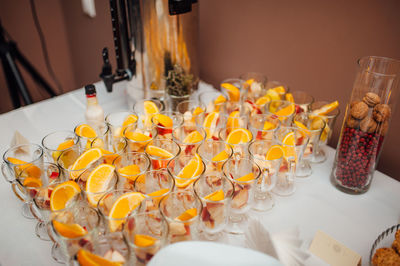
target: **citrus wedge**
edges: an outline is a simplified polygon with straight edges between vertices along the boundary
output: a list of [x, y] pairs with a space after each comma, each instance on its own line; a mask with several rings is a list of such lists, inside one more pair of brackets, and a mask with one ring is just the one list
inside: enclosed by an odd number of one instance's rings
[[238, 119], [240, 115], [239, 111], [232, 111], [227, 120], [227, 122], [226, 127], [229, 128], [238, 128], [239, 126], [239, 119]]
[[267, 90], [267, 92], [265, 96], [269, 96], [271, 100], [280, 100], [280, 98], [279, 94], [276, 90], [272, 89], [268, 89], [270, 90]]
[[174, 157], [175, 156], [168, 151], [159, 147], [153, 145], [149, 145], [146, 147], [146, 151], [149, 155], [162, 158], [165, 159], [169, 159]]
[[286, 101], [288, 101], [294, 103], [295, 102], [294, 99], [293, 95], [291, 93], [287, 93], [285, 96]]
[[255, 82], [256, 81], [252, 78], [250, 79], [249, 79], [245, 81], [248, 85], [252, 85], [254, 81]]
[[206, 132], [207, 136], [207, 138], [211, 138], [214, 133], [214, 132], [216, 129], [219, 118], [219, 113], [217, 112], [210, 112], [205, 118], [204, 123], [203, 121], [203, 126]]
[[176, 218], [177, 220], [181, 221], [185, 221], [189, 220], [193, 218], [197, 215], [197, 210], [196, 208], [193, 208], [189, 209], [184, 212]]
[[295, 125], [300, 128], [304, 130], [309, 137], [311, 133], [307, 127], [302, 123], [298, 121], [294, 121]]
[[224, 193], [222, 189], [221, 189], [219, 190], [218, 190], [210, 194], [205, 197], [204, 198], [204, 199], [212, 201], [220, 201], [224, 200], [225, 196], [224, 198]]
[[276, 125], [268, 121], [265, 121], [264, 126], [263, 124], [263, 129], [264, 131], [271, 130], [277, 127], [276, 126]]
[[125, 176], [131, 176], [136, 175], [140, 173], [140, 167], [138, 165], [132, 164], [118, 169], [118, 173]]
[[129, 125], [135, 123], [138, 119], [139, 118], [135, 115], [131, 114], [127, 116], [123, 122], [122, 127], [125, 128]]
[[126, 218], [131, 212], [137, 208], [145, 197], [142, 193], [136, 192], [129, 192], [120, 196], [113, 204], [109, 213], [109, 227], [111, 232], [115, 232], [124, 222], [123, 218]]
[[150, 115], [155, 114], [159, 112], [159, 110], [157, 106], [154, 102], [150, 101], [144, 101], [144, 110], [146, 115]]
[[161, 189], [148, 194], [147, 195], [147, 196], [152, 197], [158, 197], [163, 195], [167, 193], [170, 190], [167, 188], [163, 188], [165, 189]]
[[196, 153], [194, 158], [191, 159], [187, 165], [183, 168], [181, 170], [178, 174], [177, 176], [180, 178], [190, 179], [199, 175], [203, 170], [203, 166], [202, 161], [199, 155]]
[[[79, 170], [84, 169], [91, 165], [93, 163], [100, 159], [102, 156], [102, 152], [100, 148], [93, 148], [86, 151], [79, 156], [76, 160], [71, 167], [71, 170]], [[70, 175], [71, 179], [75, 180], [80, 174], [80, 173], [75, 172], [71, 172]]]
[[95, 130], [89, 125], [85, 124], [80, 124], [75, 130], [75, 132], [78, 136], [88, 138], [93, 138], [97, 137], [97, 134]]
[[118, 262], [114, 262], [103, 258], [88, 251], [83, 249], [80, 249], [77, 254], [77, 259], [80, 265], [83, 266], [122, 266], [123, 263]]
[[148, 136], [142, 133], [138, 132], [135, 132], [129, 131], [125, 133], [125, 137], [129, 139], [130, 140], [137, 142], [145, 142], [151, 140], [151, 137]]
[[32, 177], [29, 177], [25, 178], [23, 182], [23, 186], [27, 188], [38, 188], [42, 186], [42, 181], [38, 178]]
[[226, 140], [227, 143], [232, 144], [248, 143], [249, 142], [252, 140], [252, 134], [249, 130], [242, 128], [236, 128], [230, 132]]
[[86, 185], [86, 190], [87, 198], [89, 202], [92, 206], [96, 206], [98, 202], [102, 195], [101, 193], [106, 191], [113, 177], [115, 167], [111, 165], [107, 164], [101, 164], [95, 168], [90, 174], [87, 180]]
[[60, 222], [56, 220], [53, 220], [53, 225], [56, 231], [62, 236], [68, 238], [76, 238], [81, 237], [87, 234], [87, 231], [81, 225], [77, 224], [69, 224]]
[[294, 146], [295, 144], [295, 137], [294, 132], [290, 132], [286, 134], [282, 140], [282, 143], [286, 145], [289, 145]]
[[339, 105], [338, 101], [334, 101], [334, 102], [327, 104], [318, 109], [313, 111], [313, 115], [326, 115], [336, 109]]
[[28, 163], [19, 159], [11, 157], [7, 157], [7, 161], [8, 161], [13, 164], [16, 165], [15, 168], [16, 175], [19, 175], [23, 170], [27, 169], [26, 172], [27, 176], [33, 177], [36, 178], [40, 178], [41, 174], [41, 172], [40, 168], [30, 163]]
[[267, 152], [266, 156], [266, 160], [274, 160], [282, 158], [284, 152], [281, 146], [279, 145], [272, 145]]
[[173, 120], [169, 116], [162, 114], [155, 114], [153, 117], [153, 119], [154, 123], [159, 124], [164, 127], [171, 128], [173, 127]]
[[247, 174], [243, 176], [236, 179], [237, 182], [247, 182], [253, 180], [255, 179], [253, 178], [255, 178], [253, 173], [248, 173], [250, 174]]
[[262, 106], [269, 102], [270, 100], [271, 102], [271, 97], [268, 95], [264, 95], [266, 96], [263, 96], [257, 99], [255, 103], [257, 105]]
[[56, 161], [61, 153], [63, 151], [71, 147], [75, 144], [73, 139], [69, 139], [59, 144], [57, 148], [57, 151], [54, 151], [52, 154], [53, 159]]
[[240, 91], [237, 87], [230, 83], [222, 83], [221, 86], [222, 87], [227, 90], [227, 91], [229, 95], [230, 101], [237, 102], [239, 101], [240, 97]]
[[73, 197], [81, 192], [81, 190], [79, 186], [76, 182], [72, 181], [67, 181], [60, 184], [55, 187], [51, 194], [50, 201], [50, 208], [52, 211], [56, 211], [61, 210], [65, 208], [67, 204]]
[[218, 162], [226, 160], [229, 158], [229, 155], [227, 151], [225, 150], [222, 151], [212, 158], [212, 162]]
[[134, 238], [134, 244], [139, 247], [148, 247], [152, 246], [156, 243], [157, 239], [151, 236], [147, 235], [140, 234], [136, 234]]
[[187, 135], [183, 141], [183, 143], [188, 144], [194, 143], [198, 143], [202, 141], [203, 140], [203, 136], [196, 130]]
[[282, 86], [278, 86], [271, 89], [273, 90], [279, 94], [284, 94], [286, 91], [284, 87]]
[[227, 100], [223, 95], [219, 95], [214, 101], [214, 105], [218, 105], [227, 101]]
[[204, 112], [204, 110], [200, 107], [196, 107], [193, 112], [193, 116], [196, 116]]
[[289, 104], [289, 105], [275, 112], [276, 115], [279, 116], [289, 116], [295, 112], [295, 105], [293, 104]]

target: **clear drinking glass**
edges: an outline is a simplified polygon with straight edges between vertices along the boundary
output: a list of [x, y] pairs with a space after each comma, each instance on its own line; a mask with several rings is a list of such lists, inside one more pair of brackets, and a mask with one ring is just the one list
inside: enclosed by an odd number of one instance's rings
[[319, 144], [321, 135], [325, 127], [326, 123], [324, 119], [318, 116], [315, 116], [308, 112], [303, 112], [295, 115], [294, 120], [293, 126], [298, 127], [304, 130], [307, 134], [309, 138], [309, 141], [304, 152], [303, 159], [299, 164], [296, 169], [296, 177], [309, 177], [312, 173], [312, 169], [310, 164], [316, 156], [316, 152], [319, 148]]
[[232, 157], [233, 151], [232, 147], [224, 142], [225, 141], [208, 139], [206, 140], [198, 147], [197, 152], [199, 154], [206, 166], [206, 170], [205, 174], [208, 175], [214, 172], [221, 172], [222, 166], [228, 159]]
[[229, 135], [232, 131], [238, 129], [242, 129], [240, 128], [224, 128], [226, 129], [221, 129], [219, 132], [219, 138], [227, 144], [231, 146], [233, 150], [233, 157], [243, 157], [248, 155], [248, 146], [253, 140], [253, 135], [249, 130], [245, 129], [248, 135], [247, 134], [247, 139], [242, 139], [238, 142], [234, 143], [228, 140]]
[[79, 142], [81, 150], [84, 151], [91, 148], [92, 143], [94, 139], [97, 139], [97, 145], [108, 145], [109, 142], [111, 138], [110, 134], [110, 130], [109, 125], [105, 122], [101, 122], [103, 123], [99, 123], [99, 125], [95, 127], [91, 127], [95, 130], [97, 136], [91, 137], [80, 136], [78, 132], [77, 131], [78, 127], [79, 127], [85, 123], [78, 124], [75, 128], [74, 131], [77, 136], [79, 136]]
[[286, 84], [279, 81], [268, 81], [266, 87], [268, 89], [275, 89], [279, 87], [281, 87], [285, 90], [283, 91], [282, 89], [282, 93], [279, 89], [279, 95], [282, 100], [285, 98], [285, 93], [291, 92], [290, 91], [290, 87]]
[[[24, 201], [24, 205], [22, 207], [22, 214], [25, 218], [32, 219], [36, 218], [32, 214], [31, 210], [33, 202], [33, 199], [37, 193], [41, 186], [45, 186], [52, 182], [60, 181], [61, 177], [60, 169], [56, 164], [44, 162], [41, 168], [34, 165], [29, 166], [22, 171], [15, 181], [13, 181], [12, 186], [13, 191], [17, 197]], [[34, 177], [31, 173], [35, 173]]]
[[303, 91], [292, 91], [294, 92], [290, 92], [290, 93], [293, 97], [295, 105], [302, 109], [300, 110], [296, 110], [297, 113], [304, 112], [309, 112], [311, 109], [311, 105], [314, 101], [314, 97], [307, 93]]
[[[228, 98], [228, 97], [225, 93], [213, 90], [214, 91], [205, 91], [199, 94], [198, 99], [200, 103], [204, 106], [205, 106], [205, 111], [204, 115], [213, 112], [225, 112], [226, 110], [226, 102]], [[204, 116], [203, 117], [204, 120]]]
[[256, 185], [261, 174], [260, 167], [252, 160], [248, 158], [244, 158], [232, 157], [224, 164], [222, 169], [224, 176], [230, 180], [234, 185], [234, 193], [231, 201], [229, 222], [225, 230], [227, 232], [233, 234], [243, 234], [247, 226], [247, 218], [246, 214], [250, 209], [254, 200], [254, 194]]
[[79, 138], [74, 132], [70, 131], [55, 131], [45, 136], [42, 140], [42, 146], [46, 154], [47, 160], [56, 163], [59, 156], [63, 152], [67, 150], [76, 148], [79, 144]]
[[[245, 82], [245, 81], [241, 79], [235, 78], [230, 78], [222, 81], [220, 85], [220, 90], [226, 95], [228, 95], [228, 103], [231, 102], [238, 102], [243, 103], [243, 102], [247, 97], [248, 89], [244, 86]], [[234, 86], [239, 91], [239, 95], [237, 95], [228, 89], [227, 88], [224, 84], [230, 84], [230, 86]], [[228, 107], [228, 110], [232, 109]]]
[[253, 135], [255, 140], [270, 140], [274, 139], [274, 135], [276, 130], [280, 127], [281, 123], [279, 119], [276, 116], [268, 114], [257, 114], [250, 117], [249, 118], [249, 124], [248, 126]]
[[3, 176], [6, 180], [6, 181], [10, 183], [17, 178], [24, 169], [32, 165], [36, 165], [40, 168], [43, 162], [43, 157], [44, 153], [43, 148], [36, 144], [22, 144], [9, 148], [3, 155], [3, 162], [1, 167]]
[[173, 140], [156, 137], [154, 138], [152, 143], [147, 145], [145, 149], [145, 154], [149, 157], [151, 162], [152, 168], [154, 170], [162, 168], [166, 168], [169, 161], [173, 160], [175, 158], [180, 154], [181, 150], [180, 146]]
[[204, 234], [204, 238], [208, 240], [215, 240], [219, 238], [227, 223], [229, 218], [229, 213], [230, 203], [235, 190], [232, 182], [226, 178], [220, 173], [216, 173], [199, 178], [194, 184], [194, 190], [196, 194], [201, 200], [203, 207], [200, 220], [200, 227]]
[[279, 170], [277, 183], [273, 191], [276, 194], [280, 196], [288, 196], [293, 194], [296, 190], [295, 183], [295, 175], [297, 166], [302, 160], [303, 155], [307, 144], [309, 140], [307, 133], [302, 129], [295, 127], [280, 127], [276, 132], [275, 136], [277, 141], [282, 147], [284, 155], [282, 165]]
[[[97, 237], [98, 236], [101, 224], [101, 220], [97, 210], [91, 207], [79, 205], [75, 205], [77, 206], [54, 213], [50, 217], [50, 229], [52, 233], [57, 239], [61, 252], [65, 257], [67, 262], [70, 262], [75, 254], [81, 249], [90, 245], [95, 246]], [[72, 227], [75, 229], [72, 235], [71, 231], [66, 229]]]
[[97, 205], [97, 209], [99, 212], [103, 222], [104, 226], [104, 230], [105, 234], [122, 231], [123, 226], [126, 221], [127, 217], [132, 213], [137, 213], [140, 208], [140, 202], [130, 201], [129, 198], [126, 198], [125, 202], [128, 206], [123, 205], [120, 202], [120, 208], [124, 207], [129, 208], [130, 212], [126, 214], [122, 212], [116, 214], [120, 215], [118, 217], [114, 217], [110, 216], [110, 212], [113, 211], [114, 203], [122, 197], [126, 197], [130, 195], [128, 194], [137, 193], [131, 190], [121, 189], [117, 190], [113, 190], [106, 193], [100, 198]]
[[134, 190], [143, 194], [147, 196], [146, 197], [142, 204], [141, 210], [145, 211], [158, 210], [159, 202], [163, 197], [167, 195], [174, 190], [175, 184], [174, 178], [170, 175], [166, 169], [160, 169], [156, 170], [152, 170], [148, 171], [135, 180], [134, 186]]
[[164, 102], [153, 98], [151, 99], [145, 99], [139, 100], [135, 103], [133, 107], [133, 111], [137, 114], [139, 119], [138, 118], [137, 124], [139, 128], [144, 128], [148, 127], [152, 125], [151, 120], [151, 119], [154, 114], [155, 113], [148, 113], [145, 109], [145, 103], [148, 102], [152, 102], [152, 106], [153, 105], [157, 108], [156, 113], [162, 112], [166, 109], [165, 106]]
[[[154, 127], [157, 131], [158, 135], [158, 137], [168, 139], [172, 139], [172, 132], [183, 125], [183, 115], [178, 112], [164, 111], [159, 113], [161, 114], [159, 115], [154, 115], [151, 120]], [[165, 116], [167, 117], [172, 121], [172, 125], [167, 125], [164, 123], [168, 122], [161, 116]]]
[[[336, 108], [336, 109], [327, 114], [326, 114], [320, 117], [325, 120], [326, 124], [326, 125], [322, 133], [320, 138], [320, 142], [317, 150], [316, 151], [312, 162], [315, 163], [321, 163], [325, 161], [326, 159], [326, 155], [324, 149], [324, 148], [328, 143], [332, 135], [336, 120], [340, 113], [340, 112], [339, 108]], [[314, 102], [311, 106], [311, 110], [313, 111], [318, 109], [327, 104], [329, 104], [329, 102], [325, 101], [316, 101], [318, 102]]]
[[156, 129], [154, 129], [152, 125], [151, 126], [142, 128], [138, 128], [135, 126], [127, 126], [127, 127], [124, 132], [124, 136], [128, 143], [127, 150], [131, 152], [144, 152], [145, 147], [147, 144], [151, 144], [153, 139], [157, 136], [157, 132]]
[[140, 213], [136, 213], [129, 216], [123, 230], [123, 233], [128, 244], [132, 254], [135, 254], [136, 263], [135, 265], [147, 264], [151, 259], [162, 247], [166, 245], [168, 233], [168, 226], [166, 220], [161, 214], [159, 210], [153, 210]]
[[113, 164], [116, 168], [116, 171], [119, 177], [118, 182], [118, 187], [121, 189], [129, 189], [134, 190], [134, 183], [137, 178], [142, 175], [146, 173], [150, 168], [150, 159], [144, 153], [136, 152], [128, 152], [120, 155], [114, 160]]
[[173, 134], [173, 140], [177, 142], [180, 146], [181, 150], [181, 154], [188, 155], [194, 155], [197, 149], [205, 139], [206, 137], [206, 133], [204, 129], [200, 128], [193, 128], [195, 129], [184, 127], [186, 126], [181, 126], [173, 131], [172, 136]]
[[189, 190], [182, 191], [176, 191], [169, 194], [162, 199], [159, 206], [161, 213], [168, 223], [168, 243], [172, 243], [197, 239], [198, 233], [198, 223], [200, 215], [202, 211], [202, 205], [200, 201], [193, 191]]
[[188, 155], [180, 155], [168, 162], [167, 169], [169, 173], [174, 179], [176, 188], [181, 190], [184, 189], [191, 189], [192, 187], [191, 185], [198, 179], [202, 177], [205, 171], [206, 167], [202, 160], [195, 170], [191, 177], [185, 176], [185, 172], [183, 170], [186, 166], [190, 164], [192, 160], [196, 160], [196, 156]]
[[264, 74], [255, 72], [250, 72], [240, 75], [239, 79], [245, 81], [243, 85], [244, 87], [247, 91], [247, 97], [251, 99], [252, 100], [254, 100], [265, 95], [266, 93], [266, 87], [268, 80], [266, 76]]
[[57, 164], [60, 168], [64, 179], [66, 179], [77, 180], [82, 173], [89, 168], [100, 163], [100, 159], [86, 166], [85, 168], [81, 169], [77, 169], [73, 170], [71, 169], [74, 163], [79, 157], [82, 153], [80, 148], [75, 147], [75, 148], [70, 149], [61, 153], [57, 160]]
[[282, 126], [290, 126], [292, 122], [294, 114], [295, 114], [295, 104], [288, 101], [280, 100], [272, 100], [267, 104], [265, 109], [265, 113], [270, 114], [277, 116], [280, 121]]
[[108, 125], [110, 129], [110, 134], [113, 140], [114, 139], [119, 139], [119, 138], [123, 137], [123, 133], [127, 126], [131, 126], [132, 127], [137, 125], [138, 117], [136, 113], [128, 111], [116, 111], [118, 112], [113, 112], [109, 114], [105, 117], [105, 120]]

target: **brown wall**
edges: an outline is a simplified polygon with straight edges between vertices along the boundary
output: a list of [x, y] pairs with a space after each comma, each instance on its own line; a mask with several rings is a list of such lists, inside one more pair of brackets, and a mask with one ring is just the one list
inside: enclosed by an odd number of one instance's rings
[[[235, 0], [200, 0], [200, 66], [202, 79], [215, 85], [224, 78], [237, 76], [247, 71], [256, 71], [264, 73], [272, 80], [280, 80], [290, 85], [293, 90], [303, 90], [311, 94], [318, 100], [339, 100], [343, 116], [345, 104], [349, 97], [357, 68], [355, 60], [366, 55], [380, 55], [400, 59], [400, 17], [398, 13], [400, 2], [395, 0], [322, 1], [318, 0], [298, 1], [294, 0], [276, 1], [253, 0], [249, 1]], [[101, 50], [105, 45], [112, 49], [112, 38], [108, 0], [96, 0], [97, 17], [93, 19], [88, 18], [81, 12], [81, 0], [36, 0], [40, 19], [48, 22], [42, 24], [46, 35], [55, 71], [68, 89], [80, 87], [87, 83], [97, 81], [101, 66]], [[0, 0], [0, 15], [4, 24], [8, 23], [16, 34], [15, 38], [38, 65], [43, 66], [43, 61], [37, 41], [37, 35], [33, 27], [27, 1], [19, 0], [10, 1]], [[400, 119], [394, 118], [388, 135], [378, 169], [399, 179], [400, 166], [398, 164], [400, 140], [397, 136], [400, 132]], [[338, 119], [332, 143], [335, 147], [341, 125], [342, 116]], [[5, 83], [0, 78], [0, 89], [5, 90]], [[400, 105], [393, 117], [400, 116]]]

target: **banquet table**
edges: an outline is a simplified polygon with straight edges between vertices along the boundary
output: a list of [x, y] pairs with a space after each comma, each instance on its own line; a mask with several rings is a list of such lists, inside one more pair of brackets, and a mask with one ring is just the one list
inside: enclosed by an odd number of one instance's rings
[[[260, 213], [253, 212], [249, 215], [259, 218], [271, 233], [283, 231], [295, 227], [299, 228], [301, 238], [304, 242], [304, 248], [308, 247], [318, 229], [323, 231], [362, 256], [363, 265], [368, 265], [369, 254], [372, 245], [377, 236], [387, 228], [399, 222], [400, 214], [400, 183], [381, 172], [376, 171], [369, 191], [361, 195], [349, 195], [338, 190], [331, 185], [329, 177], [332, 166], [335, 150], [329, 147], [325, 147], [328, 158], [324, 163], [312, 165], [313, 173], [309, 178], [296, 178], [297, 191], [290, 197], [275, 197], [276, 204], [274, 208], [268, 212]], [[17, 130], [31, 142], [39, 143], [46, 134], [56, 130], [72, 130], [78, 123], [83, 122], [86, 105], [84, 88], [77, 90], [27, 106], [0, 115], [0, 125], [1, 129], [0, 146], [2, 155], [9, 146], [14, 133]], [[50, 253], [51, 243], [41, 240], [35, 236], [34, 229], [36, 221], [23, 218], [21, 214], [21, 203], [13, 194], [9, 183], [4, 180], [0, 182], [0, 265], [58, 265], [53, 260]], [[96, 83], [98, 99], [106, 114], [114, 111], [131, 109], [127, 99], [126, 82], [121, 82], [115, 85], [112, 93], [107, 93], [102, 82]], [[239, 238], [234, 245], [244, 245], [244, 241]], [[319, 265], [314, 261], [308, 265]]]

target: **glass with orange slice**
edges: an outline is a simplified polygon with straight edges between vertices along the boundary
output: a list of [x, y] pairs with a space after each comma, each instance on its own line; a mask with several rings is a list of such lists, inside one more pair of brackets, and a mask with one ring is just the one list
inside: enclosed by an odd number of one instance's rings
[[110, 139], [110, 142], [104, 144], [100, 138], [97, 138], [93, 140], [91, 144], [91, 148], [99, 148], [102, 152], [102, 157], [100, 160], [101, 163], [112, 164], [115, 159], [120, 155], [126, 152], [128, 144], [128, 142], [126, 138], [116, 138]]
[[278, 143], [283, 149], [283, 159], [282, 164], [279, 170], [277, 183], [273, 191], [280, 196], [288, 196], [293, 194], [296, 190], [295, 183], [296, 169], [301, 161], [306, 147], [309, 141], [309, 137], [306, 131], [297, 127], [280, 127], [276, 132], [275, 136]]
[[319, 144], [321, 136], [326, 124], [325, 120], [321, 117], [315, 116], [308, 112], [301, 112], [303, 113], [296, 114], [293, 122], [293, 126], [303, 129], [307, 134], [309, 138], [309, 141], [305, 149], [304, 154], [302, 159], [299, 163], [296, 169], [296, 177], [309, 177], [312, 173], [312, 169], [310, 164], [314, 159], [316, 157], [316, 153], [319, 149]]
[[124, 189], [117, 190], [113, 190], [103, 195], [98, 202], [97, 207], [105, 227], [104, 229], [106, 233], [121, 232], [127, 217], [133, 213], [137, 213], [139, 211], [141, 204], [145, 197], [142, 193]]
[[105, 120], [109, 127], [111, 136], [114, 139], [123, 138], [123, 134], [125, 129], [129, 126], [136, 126], [138, 121], [138, 116], [136, 113], [128, 111], [117, 111], [109, 114], [105, 117]]
[[78, 185], [73, 181], [63, 181], [58, 180], [46, 183], [37, 189], [35, 194], [33, 198], [33, 204], [31, 209], [33, 214], [38, 221], [35, 228], [35, 232], [38, 237], [43, 240], [50, 240], [47, 228], [48, 223], [52, 212], [56, 212], [75, 207], [80, 199], [81, 191]]
[[42, 140], [42, 147], [44, 148], [45, 154], [47, 158], [47, 161], [56, 162], [61, 153], [67, 150], [74, 149], [78, 149], [79, 142], [79, 138], [74, 132], [70, 131], [56, 131], [46, 135]]
[[198, 100], [187, 100], [179, 103], [176, 108], [177, 112], [181, 113], [183, 115], [184, 119], [184, 124], [188, 125], [194, 122], [197, 115], [202, 115], [206, 111], [206, 107], [203, 103]]
[[241, 102], [247, 97], [248, 90], [245, 87], [245, 81], [241, 79], [235, 78], [230, 78], [222, 81], [220, 85], [220, 90], [226, 95], [228, 95], [228, 102], [234, 103]]
[[150, 168], [150, 159], [144, 153], [138, 152], [127, 152], [120, 155], [114, 160], [113, 165], [114, 165], [119, 178], [118, 181], [118, 187], [121, 189], [129, 189], [134, 190], [134, 181], [139, 177], [145, 174]]
[[75, 134], [80, 137], [79, 138], [79, 142], [81, 150], [83, 151], [91, 148], [91, 145], [94, 139], [97, 139], [98, 143], [97, 145], [99, 145], [103, 143], [108, 143], [111, 136], [110, 135], [110, 128], [108, 124], [104, 121], [104, 122], [100, 123], [95, 127], [89, 125], [84, 123], [78, 124], [74, 129]]
[[246, 156], [248, 153], [248, 146], [253, 139], [253, 135], [247, 128], [243, 128], [239, 127], [240, 128], [224, 128], [220, 130], [219, 134], [219, 138], [232, 147], [233, 151], [233, 156]]
[[121, 232], [118, 232], [110, 234], [104, 235], [100, 234], [95, 236], [93, 243], [88, 242], [81, 248], [78, 251], [73, 257], [72, 255], [72, 260], [70, 263], [71, 266], [91, 266], [98, 265], [111, 266], [115, 266], [130, 265], [130, 253], [128, 245], [124, 240]]
[[254, 72], [249, 72], [244, 74], [240, 75], [239, 79], [244, 80], [243, 86], [246, 91], [247, 89], [247, 96], [248, 98], [253, 100], [265, 95], [266, 87], [268, 80], [265, 74]]
[[311, 106], [314, 101], [314, 97], [307, 93], [303, 91], [292, 91], [294, 92], [287, 93], [285, 96], [285, 100], [291, 102], [295, 103], [296, 107], [296, 113], [306, 112], [310, 112]]
[[132, 254], [135, 254], [136, 263], [130, 262], [135, 265], [146, 265], [152, 258], [166, 243], [168, 232], [168, 226], [166, 221], [158, 210], [153, 210], [134, 214], [129, 216], [124, 226], [123, 233]]
[[175, 184], [174, 178], [170, 175], [166, 169], [160, 169], [156, 170], [152, 170], [148, 171], [144, 174], [137, 178], [134, 184], [134, 190], [143, 194], [147, 197], [143, 200], [141, 209], [144, 211], [158, 210], [159, 201], [165, 196], [174, 190]]
[[292, 122], [294, 116], [296, 112], [296, 108], [294, 103], [288, 101], [282, 100], [271, 100], [265, 107], [265, 113], [273, 115], [277, 117], [281, 121], [281, 125], [284, 126], [290, 126]]
[[258, 211], [267, 211], [272, 209], [275, 205], [275, 201], [271, 193], [270, 193], [274, 188], [277, 182], [279, 170], [282, 162], [283, 156], [283, 148], [274, 140], [256, 140], [249, 145], [249, 149], [250, 157], [260, 168], [262, 173], [256, 185], [254, 197], [254, 201], [252, 209]]
[[39, 188], [52, 182], [59, 181], [61, 177], [60, 169], [56, 164], [44, 162], [40, 168], [38, 166], [32, 165], [24, 169], [17, 178], [12, 184], [12, 189], [16, 196], [20, 199], [24, 201], [22, 208], [22, 215], [26, 218], [31, 219], [35, 218], [31, 211], [31, 207], [33, 203], [33, 199], [38, 191]]
[[198, 238], [198, 224], [200, 216], [202, 212], [202, 204], [198, 197], [195, 194], [193, 190], [179, 190], [171, 193], [164, 197], [160, 202], [159, 208], [161, 213], [167, 222], [168, 224], [168, 243], [173, 243], [183, 241], [194, 240]]
[[234, 191], [230, 205], [230, 215], [228, 224], [225, 229], [226, 232], [234, 234], [243, 234], [247, 226], [247, 213], [250, 209], [253, 203], [254, 199], [255, 188], [261, 175], [261, 171], [259, 166], [254, 161], [247, 157], [237, 158], [239, 157], [232, 157], [223, 165], [222, 169], [224, 176], [234, 184]]
[[276, 130], [280, 127], [281, 123], [279, 119], [275, 116], [270, 114], [257, 114], [250, 117], [249, 118], [249, 123], [248, 127], [250, 131], [251, 131], [253, 135], [255, 140], [270, 140], [274, 139], [274, 135]]
[[205, 108], [204, 116], [205, 115], [206, 115], [213, 112], [225, 112], [226, 110], [226, 106], [228, 99], [228, 95], [223, 92], [215, 91], [217, 90], [213, 90], [211, 91], [207, 91], [201, 92], [198, 96], [198, 100]]
[[180, 145], [181, 149], [181, 154], [189, 155], [193, 155], [197, 152], [196, 151], [200, 144], [204, 141], [206, 137], [206, 133], [204, 129], [200, 128], [195, 128], [193, 129], [183, 126], [174, 130], [172, 134], [173, 136], [173, 140], [175, 141]]
[[162, 168], [166, 168], [169, 161], [173, 160], [175, 158], [180, 154], [181, 150], [179, 144], [172, 140], [168, 139], [161, 138], [157, 136], [157, 137], [153, 139], [152, 143], [149, 143], [145, 148], [145, 153], [150, 159], [152, 167], [154, 170]]
[[204, 238], [207, 240], [218, 240], [228, 221], [230, 204], [234, 191], [234, 187], [232, 182], [226, 178], [220, 173], [207, 175], [197, 180], [194, 184], [194, 190], [196, 194], [201, 200], [203, 207], [200, 219], [200, 227], [204, 234]]
[[107, 164], [98, 164], [100, 165], [90, 167], [83, 172], [76, 181], [80, 187], [82, 191], [83, 199], [82, 203], [93, 207], [97, 206], [98, 202], [103, 195], [113, 190], [115, 190], [118, 182], [118, 177], [115, 171], [115, 166]]
[[3, 154], [3, 162], [1, 168], [3, 176], [6, 180], [6, 181], [10, 183], [16, 179], [24, 169], [33, 165], [39, 166], [36, 168], [31, 168], [31, 173], [29, 174], [36, 176], [40, 175], [40, 168], [43, 162], [44, 151], [42, 147], [36, 144], [23, 144], [11, 147]]
[[152, 143], [153, 137], [154, 139], [157, 135], [157, 131], [151, 126], [143, 128], [138, 128], [135, 126], [131, 126], [133, 127], [128, 126], [125, 130], [124, 132], [124, 136], [128, 143], [127, 150], [133, 152], [144, 152], [145, 146], [150, 143]]
[[[280, 99], [283, 100], [285, 99], [285, 94], [291, 91], [289, 86], [286, 84], [279, 81], [268, 81], [266, 85], [267, 93], [269, 90], [269, 92], [273, 91], [276, 92]], [[274, 100], [276, 99], [272, 99], [270, 100]], [[271, 95], [272, 97], [272, 94]]]
[[165, 110], [165, 107], [164, 102], [161, 101], [156, 99], [141, 99], [136, 102], [133, 107], [133, 111], [138, 115], [138, 119], [137, 123], [138, 127], [143, 128], [150, 127], [152, 124], [151, 120], [154, 114], [156, 114]]
[[157, 114], [153, 115], [152, 120], [151, 120], [154, 127], [157, 131], [158, 135], [158, 137], [168, 139], [172, 139], [172, 132], [183, 125], [183, 116], [181, 113], [177, 112], [168, 111], [164, 111]]
[[192, 184], [198, 179], [202, 177], [206, 169], [205, 165], [200, 156], [196, 153], [194, 156], [190, 155], [180, 155], [168, 163], [167, 168], [169, 174], [173, 177], [175, 181], [175, 185], [178, 190], [188, 189], [192, 189]]
[[220, 172], [224, 163], [232, 156], [233, 150], [231, 146], [220, 140], [215, 140], [209, 139], [206, 140], [198, 147], [197, 152], [199, 154], [206, 166], [205, 176], [211, 174], [215, 172]]
[[334, 126], [335, 126], [336, 120], [340, 113], [338, 101], [329, 102], [325, 101], [316, 101], [311, 106], [311, 111], [312, 115], [318, 116], [324, 119], [326, 123], [326, 125], [322, 133], [320, 138], [320, 142], [318, 148], [315, 152], [314, 157], [312, 161], [314, 163], [321, 163], [325, 161], [327, 157], [325, 153], [324, 148], [329, 141], [332, 135]]
[[52, 213], [50, 217], [49, 230], [56, 240], [59, 245], [59, 252], [64, 256], [65, 264], [71, 263], [74, 255], [81, 249], [88, 246], [95, 246], [99, 234], [99, 230], [101, 226], [101, 219], [96, 209], [88, 206], [76, 205], [75, 207]]

